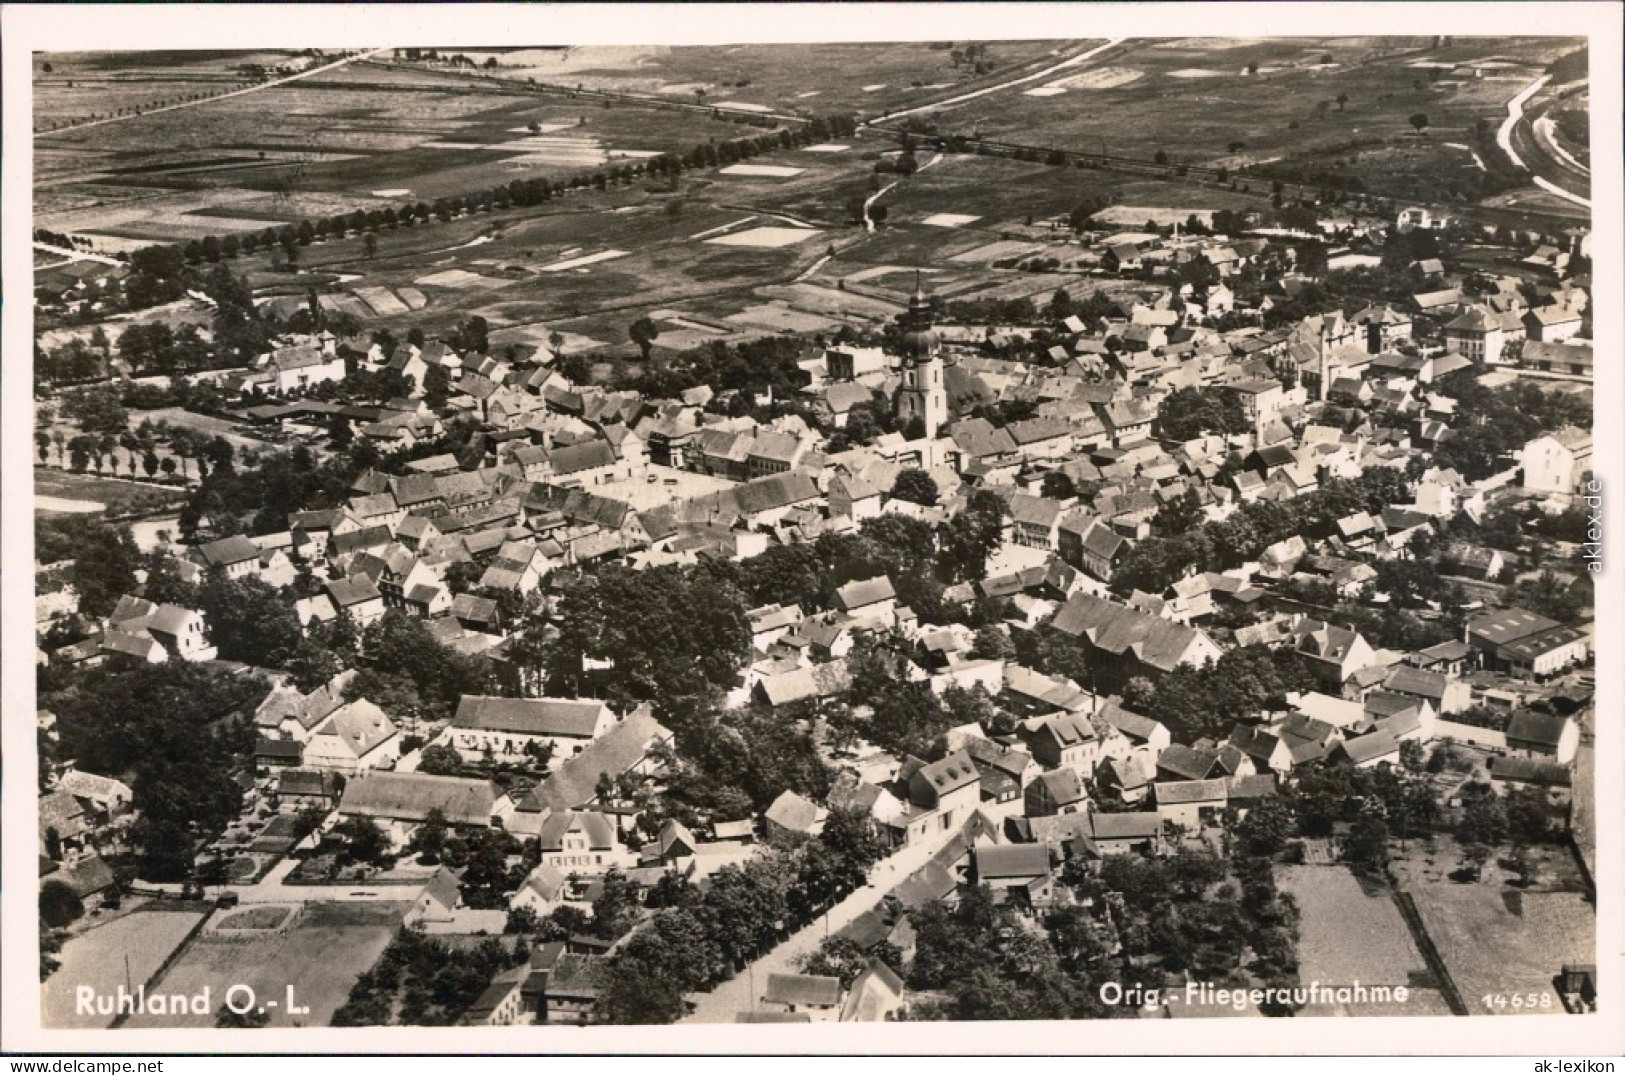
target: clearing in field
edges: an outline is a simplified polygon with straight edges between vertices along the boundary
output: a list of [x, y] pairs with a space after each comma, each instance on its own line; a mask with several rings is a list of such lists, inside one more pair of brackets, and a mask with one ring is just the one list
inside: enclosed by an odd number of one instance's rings
[[[200, 935], [182, 954], [152, 991], [190, 994], [209, 988], [213, 997], [223, 999], [225, 989], [240, 983], [252, 989], [266, 1009], [272, 1026], [325, 1026], [346, 998], [356, 978], [375, 963], [397, 930], [408, 903], [314, 903], [306, 905], [291, 930], [256, 929]], [[213, 1011], [204, 1016], [136, 1016], [128, 1021], [130, 1027], [213, 1027], [217, 1014]], [[310, 1007], [307, 1014], [289, 1015], [286, 1010], [290, 987], [296, 1004]]]
[[1049, 83], [1037, 89], [1026, 91], [1028, 96], [1047, 96], [1073, 89], [1089, 89], [1100, 90], [1117, 88], [1137, 81], [1144, 77], [1144, 72], [1133, 68], [1109, 67], [1084, 72]]
[[990, 263], [997, 260], [1023, 256], [1046, 249], [1043, 245], [1013, 240], [1001, 240], [974, 248], [952, 256], [949, 260], [964, 263]]
[[765, 248], [778, 248], [799, 244], [822, 233], [815, 229], [787, 227], [767, 227], [753, 228], [746, 231], [728, 234], [706, 240], [707, 245]]
[[60, 966], [42, 986], [42, 1025], [53, 1028], [107, 1028], [113, 1021], [114, 1015], [77, 1014], [76, 993], [79, 986], [91, 986], [98, 995], [111, 996], [128, 982], [145, 983], [184, 942], [205, 915], [198, 911], [142, 911], [130, 913], [67, 941], [59, 954]]
[[769, 106], [733, 101], [715, 102], [715, 107], [732, 109], [751, 112], [767, 113], [773, 111]]
[[935, 227], [952, 228], [962, 227], [982, 218], [979, 216], [973, 215], [946, 213], [936, 213], [922, 220], [922, 224]]
[[1167, 72], [1168, 77], [1184, 79], [1202, 79], [1218, 77], [1223, 77], [1228, 72], [1211, 69], [1201, 68], [1184, 68]]
[[816, 145], [803, 147], [803, 152], [828, 153], [846, 152], [851, 148], [849, 145], [830, 143], [823, 143]]
[[1301, 910], [1299, 952], [1301, 982], [1318, 982], [1323, 986], [1405, 986], [1411, 993], [1406, 1003], [1319, 1004], [1306, 1007], [1302, 1014], [1310, 1016], [1355, 1015], [1446, 1015], [1450, 1014], [1391, 896], [1385, 891], [1368, 892], [1345, 865], [1290, 865], [1277, 867], [1278, 886], [1296, 899]]
[[802, 174], [806, 169], [775, 165], [745, 164], [736, 164], [723, 169], [718, 173], [722, 175], [761, 177], [787, 178]]
[[827, 318], [792, 308], [786, 305], [767, 304], [750, 307], [736, 314], [730, 315], [725, 320], [735, 324], [777, 332], [800, 333], [824, 331], [836, 327], [837, 323]]
[[460, 269], [450, 269], [416, 278], [414, 284], [458, 289], [473, 288], [493, 288], [503, 286], [508, 282], [486, 277]]
[[376, 197], [387, 198], [406, 197], [411, 195], [411, 190], [407, 188], [390, 188], [392, 189], [379, 190], [370, 192], [372, 196]]
[[594, 254], [573, 258], [548, 265], [542, 267], [541, 271], [551, 273], [564, 271], [587, 266], [593, 264], [626, 256], [629, 252], [620, 250], [610, 249]]
[[720, 225], [695, 234], [688, 236], [689, 239], [694, 241], [703, 240], [730, 230], [757, 219], [756, 215], [753, 215]]
[[35, 512], [51, 514], [86, 514], [104, 511], [107, 505], [95, 501], [66, 499], [49, 496], [35, 496]]
[[34, 482], [37, 510], [78, 513], [111, 509], [115, 514], [125, 511], [137, 511], [182, 499], [185, 494], [179, 490], [139, 482], [105, 478], [36, 466]]

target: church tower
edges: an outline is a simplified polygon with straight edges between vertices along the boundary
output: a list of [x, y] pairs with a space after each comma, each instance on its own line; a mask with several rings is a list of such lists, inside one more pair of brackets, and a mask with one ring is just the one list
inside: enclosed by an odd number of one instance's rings
[[918, 417], [925, 427], [925, 439], [935, 439], [949, 417], [948, 401], [944, 380], [944, 364], [940, 354], [940, 342], [932, 327], [931, 306], [917, 278], [907, 311], [902, 318], [903, 334], [898, 348], [903, 361], [902, 382], [895, 396], [895, 415], [905, 427]]

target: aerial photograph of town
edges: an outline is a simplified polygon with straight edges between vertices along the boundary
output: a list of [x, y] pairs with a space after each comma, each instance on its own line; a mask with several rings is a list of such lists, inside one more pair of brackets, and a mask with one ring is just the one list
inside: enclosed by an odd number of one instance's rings
[[1601, 561], [1593, 445], [1591, 81], [1587, 38], [1538, 36], [1100, 37], [847, 43], [32, 52], [32, 418], [38, 807], [37, 884], [42, 1026], [75, 1030], [1578, 1015], [1597, 1011], [1594, 580]]

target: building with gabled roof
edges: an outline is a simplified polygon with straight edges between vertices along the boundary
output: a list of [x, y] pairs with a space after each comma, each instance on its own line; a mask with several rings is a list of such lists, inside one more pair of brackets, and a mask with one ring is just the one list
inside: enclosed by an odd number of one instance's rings
[[764, 815], [769, 832], [792, 836], [816, 835], [828, 812], [794, 791], [786, 790], [769, 806]]
[[382, 710], [366, 699], [358, 699], [337, 708], [313, 730], [305, 742], [299, 763], [304, 768], [352, 773], [391, 765], [400, 755], [400, 742], [396, 726]]
[[466, 695], [461, 698], [455, 714], [442, 737], [465, 756], [477, 756], [489, 751], [495, 758], [509, 758], [550, 747], [554, 757], [562, 759], [578, 754], [617, 723], [613, 713], [600, 699], [518, 698]]
[[346, 783], [339, 807], [340, 816], [367, 818], [386, 826], [397, 846], [403, 845], [412, 830], [437, 809], [450, 825], [484, 828], [490, 824], [496, 797], [494, 786], [488, 780], [424, 774], [371, 770], [355, 775]]
[[1072, 595], [1050, 623], [1054, 629], [1083, 641], [1092, 657], [1098, 659], [1102, 686], [1115, 686], [1136, 675], [1158, 676], [1182, 665], [1201, 667], [1222, 655], [1218, 645], [1202, 630], [1178, 624], [1081, 591]]

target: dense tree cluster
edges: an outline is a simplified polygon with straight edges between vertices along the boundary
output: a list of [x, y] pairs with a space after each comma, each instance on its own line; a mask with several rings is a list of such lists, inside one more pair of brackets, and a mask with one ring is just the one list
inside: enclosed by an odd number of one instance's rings
[[1154, 685], [1144, 678], [1131, 679], [1124, 693], [1124, 704], [1130, 709], [1150, 715], [1168, 727], [1175, 742], [1189, 743], [1205, 737], [1226, 737], [1235, 723], [1255, 721], [1261, 713], [1285, 709], [1287, 693], [1315, 690], [1315, 680], [1303, 657], [1290, 649], [1254, 645], [1227, 650], [1218, 660], [1199, 668], [1183, 664], [1157, 679]]
[[138, 850], [141, 877], [154, 881], [178, 881], [191, 875], [195, 842], [224, 828], [240, 811], [242, 792], [235, 778], [247, 765], [254, 740], [248, 716], [270, 689], [263, 679], [211, 671], [191, 662], [174, 661], [123, 671], [100, 669], [54, 674], [41, 684], [40, 706], [57, 714], [62, 754], [77, 759], [86, 771], [117, 775], [131, 784], [138, 818], [129, 836]]
[[77, 517], [45, 516], [36, 521], [35, 558], [41, 565], [73, 560], [73, 582], [79, 596], [77, 608], [79, 616], [92, 620], [107, 616], [122, 596], [136, 589], [136, 571], [140, 564], [140, 555], [128, 527], [116, 527], [100, 520]]
[[377, 1026], [381, 1025], [454, 1026], [498, 974], [528, 959], [528, 950], [520, 946], [511, 952], [494, 938], [473, 947], [453, 947], [413, 929], [402, 928], [375, 965], [358, 978], [345, 1002], [333, 1015], [334, 1026]]
[[668, 885], [659, 902], [668, 904], [627, 938], [609, 961], [594, 1016], [596, 1021], [621, 1024], [671, 1023], [685, 1014], [685, 993], [706, 989], [734, 975], [789, 934], [803, 928], [861, 882], [870, 863], [819, 839], [806, 839], [776, 849], [741, 866], [727, 865], [712, 875], [703, 891], [687, 884]]
[[559, 633], [548, 655], [549, 690], [580, 691], [590, 679], [588, 661], [612, 662], [613, 674], [599, 678], [610, 702], [623, 709], [643, 701], [653, 702], [664, 717], [681, 711], [716, 688], [729, 689], [750, 648], [751, 637], [740, 592], [724, 578], [704, 567], [661, 566], [644, 572], [613, 564], [593, 574], [578, 574], [560, 581], [557, 611]]
[[1243, 411], [1238, 394], [1209, 388], [1181, 388], [1173, 391], [1158, 405], [1156, 423], [1162, 436], [1177, 441], [1193, 440], [1206, 434], [1237, 434], [1251, 431], [1252, 425]]
[[1378, 512], [1388, 504], [1403, 502], [1408, 494], [1403, 476], [1390, 468], [1373, 468], [1356, 479], [1332, 479], [1311, 492], [1288, 501], [1259, 501], [1243, 504], [1230, 517], [1178, 535], [1154, 536], [1136, 544], [1112, 579], [1112, 590], [1124, 595], [1136, 589], [1157, 594], [1192, 570], [1226, 570], [1255, 559], [1268, 546], [1293, 535], [1317, 532], [1349, 514], [1361, 511]]

